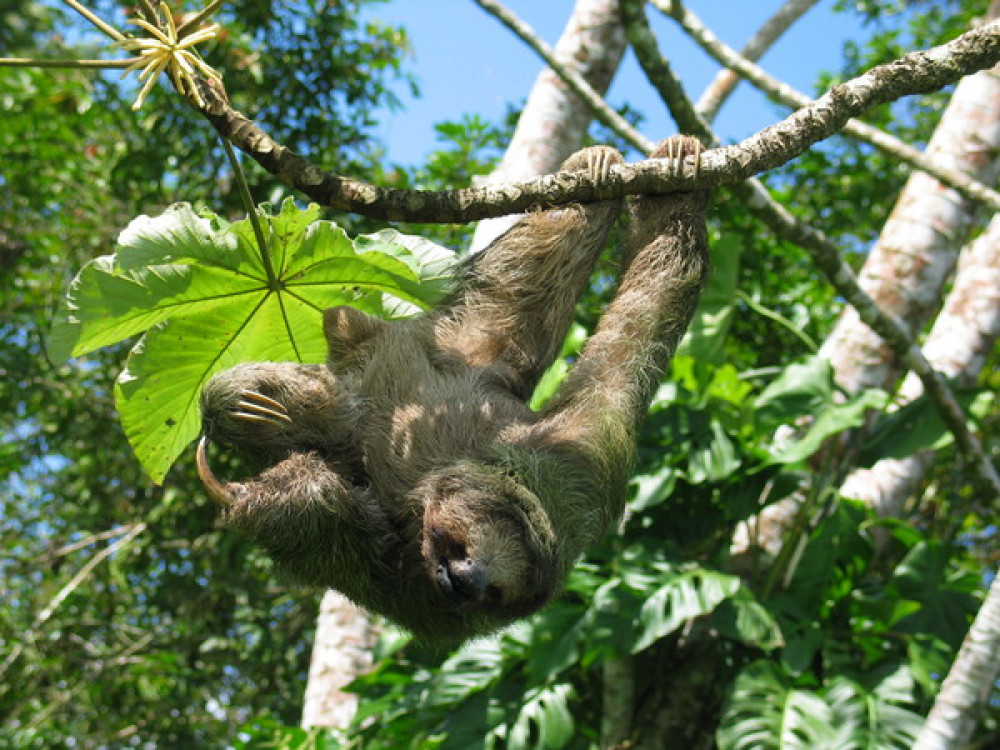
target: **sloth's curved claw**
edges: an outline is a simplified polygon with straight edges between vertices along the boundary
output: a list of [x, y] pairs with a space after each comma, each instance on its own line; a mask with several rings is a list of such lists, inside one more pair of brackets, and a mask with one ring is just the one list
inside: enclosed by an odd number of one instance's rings
[[678, 135], [668, 139], [664, 144], [666, 153], [662, 156], [670, 162], [669, 170], [676, 176], [683, 176], [685, 172], [685, 163], [688, 157], [691, 157], [693, 165], [691, 175], [696, 178], [700, 172], [700, 160], [704, 147], [699, 140], [691, 136]]
[[587, 173], [592, 179], [600, 181], [606, 179], [610, 174], [611, 168], [623, 162], [622, 158], [619, 152], [613, 148], [605, 147], [596, 147], [587, 150], [586, 154], [587, 162]]
[[206, 449], [208, 440], [206, 436], [202, 436], [198, 445], [196, 456], [197, 473], [204, 486], [209, 497], [216, 503], [223, 507], [228, 507], [233, 504], [235, 499], [231, 492], [215, 477], [208, 464]]
[[237, 403], [238, 411], [233, 412], [233, 416], [248, 421], [268, 423], [284, 422], [290, 424], [293, 420], [288, 416], [286, 408], [280, 402], [253, 390], [240, 389], [240, 399]]

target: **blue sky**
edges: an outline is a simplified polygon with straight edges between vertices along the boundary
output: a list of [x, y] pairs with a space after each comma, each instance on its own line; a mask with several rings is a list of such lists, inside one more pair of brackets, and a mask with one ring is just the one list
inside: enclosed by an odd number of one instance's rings
[[[373, 6], [366, 16], [406, 27], [410, 36], [414, 56], [407, 65], [417, 78], [422, 94], [416, 100], [399, 86], [403, 111], [383, 114], [378, 128], [391, 162], [409, 164], [420, 162], [435, 146], [434, 123], [474, 112], [494, 121], [501, 117], [507, 103], [519, 103], [526, 97], [542, 65], [534, 52], [470, 0], [394, 0]], [[842, 42], [861, 31], [855, 16], [833, 14], [833, 0], [823, 0], [796, 24], [760, 62], [768, 71], [810, 95], [818, 72], [838, 68]], [[688, 0], [687, 4], [721, 39], [738, 49], [781, 4], [783, 0]], [[717, 72], [717, 65], [679, 31], [673, 23], [649, 5], [648, 16], [664, 52], [694, 99]], [[673, 125], [630, 54], [613, 82], [609, 97], [614, 106], [627, 102], [647, 116], [642, 129], [653, 140], [673, 133]], [[766, 101], [747, 84], [742, 84], [720, 114], [715, 126], [723, 140], [739, 140], [783, 117], [785, 110]], [[573, 6], [573, 0], [508, 0], [507, 5], [549, 43], [555, 45]]]

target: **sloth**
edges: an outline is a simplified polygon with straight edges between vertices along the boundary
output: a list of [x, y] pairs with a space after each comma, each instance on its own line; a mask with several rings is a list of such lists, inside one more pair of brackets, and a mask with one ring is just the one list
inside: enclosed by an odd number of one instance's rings
[[[706, 191], [699, 190], [631, 198], [621, 253], [621, 278], [612, 300], [558, 392], [538, 413], [526, 404], [544, 371], [557, 356], [622, 201], [612, 200], [530, 212], [489, 247], [460, 264], [454, 289], [436, 310], [391, 323], [346, 306], [325, 310], [323, 323], [330, 354], [327, 364], [248, 363], [220, 373], [208, 382], [201, 397], [204, 431], [197, 452], [198, 473], [210, 497], [220, 506], [222, 523], [251, 537], [294, 582], [332, 588], [432, 643], [450, 645], [497, 630], [540, 609], [558, 593], [571, 567], [587, 548], [621, 519], [635, 453], [635, 440], [654, 391], [693, 314], [707, 272]], [[214, 475], [205, 454], [209, 441], [234, 448], [257, 473], [242, 481], [225, 482]], [[615, 149], [597, 145], [570, 156], [561, 170], [606, 177], [623, 158]], [[673, 172], [683, 173], [685, 159], [697, 166], [702, 147], [693, 137], [676, 136], [661, 143], [652, 156], [667, 159]]]

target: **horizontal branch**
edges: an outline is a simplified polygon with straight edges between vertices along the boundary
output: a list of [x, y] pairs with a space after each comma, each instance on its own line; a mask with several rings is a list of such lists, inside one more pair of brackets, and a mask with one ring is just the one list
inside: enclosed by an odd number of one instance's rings
[[685, 187], [708, 187], [740, 181], [785, 163], [843, 127], [847, 121], [870, 108], [909, 95], [935, 91], [965, 76], [1000, 62], [1000, 20], [968, 32], [946, 44], [924, 51], [914, 52], [838, 86], [819, 99], [737, 145], [704, 152], [698, 177], [678, 178], [655, 160], [617, 168], [599, 184], [584, 174], [552, 175], [524, 182], [444, 191], [427, 191], [384, 188], [324, 170], [273, 140], [264, 130], [229, 105], [222, 92], [206, 84], [201, 88], [206, 105], [198, 108], [218, 132], [285, 183], [322, 205], [379, 219], [438, 223], [465, 222], [525, 211], [535, 207], [599, 200], [631, 194], [661, 193]]

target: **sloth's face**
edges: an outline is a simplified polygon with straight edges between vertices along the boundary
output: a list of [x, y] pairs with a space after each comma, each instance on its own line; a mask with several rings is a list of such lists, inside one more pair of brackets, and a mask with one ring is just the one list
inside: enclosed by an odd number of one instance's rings
[[558, 584], [557, 565], [554, 540], [546, 524], [537, 522], [542, 511], [538, 499], [515, 480], [483, 466], [468, 462], [432, 476], [425, 489], [421, 550], [426, 576], [441, 599], [472, 628], [480, 631], [494, 629], [537, 610], [551, 598]]

